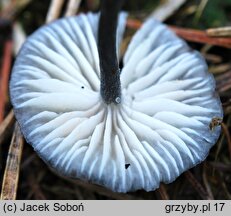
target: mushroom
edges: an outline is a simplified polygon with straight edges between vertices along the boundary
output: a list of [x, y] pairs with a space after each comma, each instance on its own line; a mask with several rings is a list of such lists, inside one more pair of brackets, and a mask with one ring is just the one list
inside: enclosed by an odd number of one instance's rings
[[116, 192], [124, 192], [142, 189], [148, 191], [157, 189], [160, 182], [169, 183], [173, 181], [183, 172], [199, 163], [205, 159], [210, 149], [218, 139], [220, 132], [219, 123], [211, 129], [211, 123], [215, 119], [219, 119], [223, 117], [220, 100], [215, 91], [215, 84], [213, 76], [208, 73], [207, 66], [202, 56], [196, 51], [191, 50], [185, 42], [179, 38], [165, 25], [152, 18], [148, 19], [134, 35], [125, 53], [123, 60], [123, 67], [120, 72], [118, 61], [119, 49], [126, 24], [127, 13], [118, 13], [122, 1], [104, 0], [102, 4], [101, 15], [92, 13], [82, 14], [75, 17], [63, 18], [40, 28], [28, 38], [17, 57], [13, 69], [10, 84], [10, 95], [16, 117], [26, 140], [45, 162], [59, 173], [69, 177], [78, 178], [102, 185]]

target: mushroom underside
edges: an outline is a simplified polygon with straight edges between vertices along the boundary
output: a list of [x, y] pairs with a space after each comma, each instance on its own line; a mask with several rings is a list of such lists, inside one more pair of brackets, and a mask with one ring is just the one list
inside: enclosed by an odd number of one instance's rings
[[[87, 180], [107, 187], [114, 191], [121, 192], [133, 191], [138, 189], [153, 190], [157, 188], [160, 182], [170, 183], [183, 172], [199, 163], [205, 159], [210, 149], [218, 139], [220, 132], [220, 125], [211, 128], [212, 119], [221, 119], [223, 115], [219, 98], [216, 94], [214, 78], [208, 72], [207, 66], [200, 54], [190, 49], [184, 41], [179, 38], [164, 25], [152, 19], [147, 20], [132, 39], [124, 56], [121, 77], [122, 99], [119, 105], [104, 103], [100, 95], [100, 74], [97, 41], [97, 29], [99, 14], [88, 13], [73, 17], [60, 19], [39, 29], [29, 37], [20, 52], [14, 65], [10, 83], [10, 95], [16, 117], [21, 127], [22, 133], [42, 159], [58, 172], [68, 176]], [[119, 49], [126, 24], [126, 13], [120, 13], [117, 31], [117, 48], [119, 57]]]

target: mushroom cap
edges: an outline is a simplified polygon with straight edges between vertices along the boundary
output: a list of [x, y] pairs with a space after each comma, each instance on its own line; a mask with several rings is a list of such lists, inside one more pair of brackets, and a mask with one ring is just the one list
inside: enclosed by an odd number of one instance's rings
[[[100, 94], [100, 73], [97, 43], [97, 31], [99, 15], [89, 13], [73, 17], [61, 19], [42, 27], [30, 36], [23, 46], [14, 65], [10, 83], [10, 95], [16, 117], [21, 127], [22, 132], [27, 142], [30, 143], [43, 160], [61, 174], [90, 181], [104, 186], [118, 192], [124, 192], [142, 189], [148, 191], [156, 189], [160, 182], [170, 183], [183, 172], [199, 163], [205, 159], [210, 149], [218, 139], [220, 132], [220, 125], [211, 128], [211, 123], [214, 118], [222, 118], [223, 114], [219, 98], [215, 92], [215, 84], [213, 76], [208, 73], [207, 65], [199, 53], [190, 49], [186, 43], [165, 26], [152, 18], [146, 21], [133, 37], [124, 56], [121, 74], [122, 102], [118, 105], [104, 103]], [[120, 13], [117, 31], [117, 47], [119, 47], [126, 24], [126, 13]]]

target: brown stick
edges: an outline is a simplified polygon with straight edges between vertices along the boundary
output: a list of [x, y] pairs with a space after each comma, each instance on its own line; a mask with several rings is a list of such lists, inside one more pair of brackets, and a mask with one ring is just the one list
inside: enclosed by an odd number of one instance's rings
[[176, 34], [186, 40], [193, 42], [209, 44], [223, 47], [227, 48], [231, 48], [231, 38], [227, 38], [219, 37], [215, 38], [207, 36], [206, 32], [204, 31], [197, 30], [191, 29], [181, 28], [174, 26], [169, 26]]
[[0, 101], [0, 123], [2, 122], [4, 118], [5, 106], [7, 95], [8, 87], [8, 83], [11, 66], [11, 56], [12, 46], [12, 42], [11, 40], [7, 40], [5, 43], [4, 48], [3, 60], [1, 72], [0, 89], [0, 96], [1, 94]]
[[14, 133], [11, 142], [8, 154], [6, 166], [4, 173], [2, 188], [1, 196], [1, 200], [15, 200], [16, 198], [18, 184], [20, 165], [22, 152], [23, 146], [23, 137], [22, 137], [18, 123], [16, 123], [15, 126]]
[[[210, 37], [206, 34], [206, 31], [197, 30], [184, 28], [173, 26], [169, 26], [171, 25], [167, 26], [172, 30], [180, 37], [188, 41], [194, 42], [201, 43], [209, 44], [223, 47], [227, 48], [231, 48], [231, 38], [227, 38], [219, 37], [216, 38]], [[127, 22], [127, 27], [134, 29], [137, 29], [141, 27], [142, 23], [141, 21], [132, 19], [128, 19]]]

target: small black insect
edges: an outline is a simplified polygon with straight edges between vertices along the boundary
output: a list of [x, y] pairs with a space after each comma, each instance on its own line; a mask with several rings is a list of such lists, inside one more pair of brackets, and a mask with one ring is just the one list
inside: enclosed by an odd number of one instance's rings
[[125, 169], [128, 169], [130, 165], [131, 164], [125, 164]]

